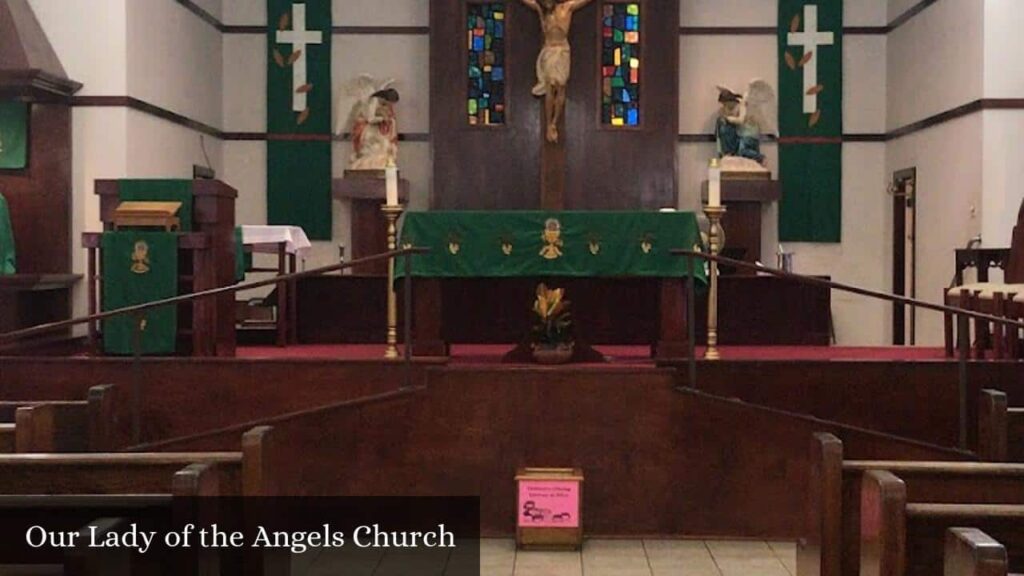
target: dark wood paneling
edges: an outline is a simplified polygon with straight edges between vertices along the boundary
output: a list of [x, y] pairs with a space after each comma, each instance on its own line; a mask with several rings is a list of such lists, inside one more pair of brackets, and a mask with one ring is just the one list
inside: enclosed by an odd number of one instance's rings
[[[699, 363], [697, 387], [712, 393], [760, 404], [794, 411], [947, 446], [955, 446], [958, 441], [958, 401], [957, 366], [955, 362], [928, 361], [914, 362], [852, 361], [740, 361]], [[1006, 392], [1010, 405], [1024, 405], [1024, 363], [970, 362], [968, 369], [968, 416], [969, 446], [975, 446], [977, 402], [982, 388], [996, 388]], [[926, 402], [928, 409], [922, 410], [922, 402]]]
[[[441, 284], [443, 337], [453, 343], [513, 344], [522, 340], [529, 332], [532, 321], [531, 311], [537, 282], [543, 281], [566, 289], [573, 306], [578, 336], [593, 344], [649, 344], [657, 338], [659, 290], [658, 279], [523, 279], [444, 280]], [[830, 292], [769, 277], [722, 276], [720, 286], [719, 339], [725, 345], [827, 344], [829, 340]], [[384, 341], [386, 280], [382, 277], [326, 276], [299, 280], [299, 341], [303, 343], [379, 343]], [[701, 293], [695, 301], [698, 342], [703, 342], [706, 326], [706, 294]]]
[[518, 466], [569, 466], [582, 468], [587, 478], [583, 514], [587, 534], [721, 535], [794, 539], [802, 533], [803, 502], [808, 466], [807, 441], [815, 430], [832, 431], [861, 457], [937, 459], [958, 457], [954, 453], [865, 431], [692, 392], [675, 392], [671, 373], [652, 369], [588, 370], [540, 370], [437, 369], [431, 372], [428, 388], [408, 396], [351, 405], [275, 423], [268, 464], [281, 473], [280, 491], [297, 495], [432, 495], [481, 494], [482, 530], [488, 534], [511, 534], [514, 524], [514, 475]]
[[71, 111], [65, 104], [30, 104], [28, 167], [24, 170], [0, 170], [0, 191], [8, 201], [16, 247], [19, 273], [65, 273], [70, 271], [71, 244], [70, 240], [71, 196]]
[[519, 1], [507, 2], [506, 25], [506, 93], [507, 123], [501, 127], [470, 127], [467, 120], [466, 103], [467, 84], [464, 0], [431, 0], [431, 48], [430, 119], [432, 136], [433, 180], [430, 206], [435, 209], [527, 209], [540, 207], [540, 157], [539, 104], [529, 92], [535, 82], [535, 60], [542, 41], [536, 15]]
[[679, 106], [679, 2], [645, 1], [641, 11], [641, 129], [619, 129], [603, 127], [600, 121], [600, 13], [602, 0], [595, 0], [590, 6], [577, 14], [573, 43], [573, 75], [570, 80], [565, 135], [568, 157], [568, 179], [566, 195], [566, 209], [656, 209], [677, 204], [677, 149]]
[[130, 443], [132, 426], [131, 407], [131, 386], [138, 377], [141, 412], [141, 441], [154, 442], [308, 408], [397, 388], [403, 383], [403, 368], [397, 364], [381, 362], [267, 361], [175, 359], [145, 359], [136, 372], [127, 359], [38, 359], [6, 358], [0, 361], [0, 400], [85, 400], [92, 385], [115, 384], [108, 411], [111, 446], [125, 446]]
[[[504, 127], [475, 128], [467, 125], [465, 97], [465, 36], [462, 0], [435, 0], [431, 9], [431, 128], [434, 165], [434, 178], [431, 207], [441, 209], [534, 209], [540, 206], [541, 147], [540, 120], [543, 102], [529, 93], [536, 80], [535, 63], [541, 44], [538, 16], [519, 2], [508, 2], [506, 50], [509, 70], [507, 88], [508, 121]], [[678, 4], [652, 1], [644, 5], [643, 30], [642, 129], [606, 129], [600, 125], [598, 41], [600, 0], [575, 13], [571, 38], [573, 57], [563, 140], [566, 149], [568, 168], [565, 207], [569, 209], [624, 209], [657, 208], [676, 203], [676, 146], [678, 119]]]

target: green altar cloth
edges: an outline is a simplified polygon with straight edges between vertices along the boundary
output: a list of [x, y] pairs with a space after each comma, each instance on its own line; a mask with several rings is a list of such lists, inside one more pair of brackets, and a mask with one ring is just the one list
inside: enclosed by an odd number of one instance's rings
[[[444, 278], [552, 276], [575, 277], [658, 277], [681, 278], [689, 275], [688, 259], [672, 255], [670, 250], [699, 248], [701, 242], [696, 217], [692, 212], [605, 212], [601, 211], [557, 212], [525, 211], [433, 211], [406, 213], [402, 227], [399, 245], [431, 248], [431, 253], [412, 257], [412, 276]], [[706, 281], [703, 264], [695, 263], [695, 275], [700, 282]], [[404, 272], [400, 259], [396, 266], [399, 276]]]
[[191, 180], [157, 179], [123, 179], [118, 181], [119, 191], [119, 196], [122, 201], [161, 201], [182, 202], [177, 215], [180, 221], [180, 232], [192, 232], [193, 224], [193, 193]]
[[[178, 235], [174, 233], [138, 231], [105, 232], [101, 239], [102, 255], [102, 310], [107, 311], [177, 296], [178, 290]], [[177, 306], [166, 306], [144, 311], [145, 328], [142, 332], [141, 349], [142, 354], [173, 354], [176, 348], [177, 326]], [[103, 340], [105, 352], [113, 354], [132, 354], [135, 323], [135, 315], [122, 315], [103, 321]]]
[[0, 193], [0, 275], [7, 275], [16, 273], [15, 247], [8, 206], [5, 198]]

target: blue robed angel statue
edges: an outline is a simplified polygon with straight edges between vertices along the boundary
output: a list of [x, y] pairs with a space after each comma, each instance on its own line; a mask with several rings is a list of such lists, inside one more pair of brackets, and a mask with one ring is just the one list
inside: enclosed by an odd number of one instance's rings
[[766, 157], [760, 151], [760, 140], [762, 134], [774, 129], [775, 105], [775, 93], [771, 86], [762, 80], [756, 79], [749, 84], [747, 92], [742, 95], [718, 85], [720, 106], [715, 129], [719, 157], [736, 157], [749, 159], [763, 165]]

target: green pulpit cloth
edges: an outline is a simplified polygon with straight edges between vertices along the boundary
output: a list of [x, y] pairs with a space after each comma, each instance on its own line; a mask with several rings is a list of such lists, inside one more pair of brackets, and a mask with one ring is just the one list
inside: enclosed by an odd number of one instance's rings
[[15, 248], [13, 234], [8, 206], [5, 198], [0, 193], [0, 275], [7, 275], [16, 273]]
[[[165, 232], [120, 231], [104, 233], [102, 237], [102, 309], [106, 311], [173, 297], [178, 294], [178, 234]], [[144, 329], [141, 334], [141, 354], [172, 354], [176, 351], [177, 323], [177, 306], [166, 306], [143, 311]], [[105, 352], [113, 354], [134, 354], [134, 332], [136, 325], [136, 315], [129, 314], [114, 317], [103, 321], [103, 340]]]
[[[572, 277], [686, 277], [690, 273], [686, 258], [672, 255], [671, 250], [700, 248], [701, 242], [695, 214], [688, 212], [634, 212], [434, 211], [430, 212], [412, 212], [405, 215], [400, 243], [404, 247], [413, 246], [431, 248], [430, 254], [412, 256], [412, 276], [444, 278], [557, 276]], [[706, 281], [703, 263], [694, 263], [697, 280]], [[403, 263], [399, 260], [396, 266], [399, 275], [403, 274]]]
[[157, 179], [123, 179], [118, 181], [119, 189], [119, 197], [121, 201], [141, 201], [180, 202], [181, 206], [177, 215], [180, 221], [180, 232], [192, 232], [193, 216], [193, 182], [189, 180]]
[[28, 128], [29, 104], [18, 101], [2, 101], [0, 105], [0, 169], [17, 170], [23, 170], [27, 167], [28, 144]]

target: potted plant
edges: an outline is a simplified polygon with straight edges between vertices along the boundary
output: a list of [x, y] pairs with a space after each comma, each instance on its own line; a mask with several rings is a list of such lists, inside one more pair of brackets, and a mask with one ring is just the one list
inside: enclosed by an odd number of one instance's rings
[[572, 324], [569, 311], [570, 302], [564, 299], [564, 289], [550, 289], [542, 282], [537, 288], [534, 305], [535, 321], [532, 332], [532, 351], [534, 359], [540, 364], [560, 364], [568, 362], [573, 356], [574, 342], [572, 335]]

